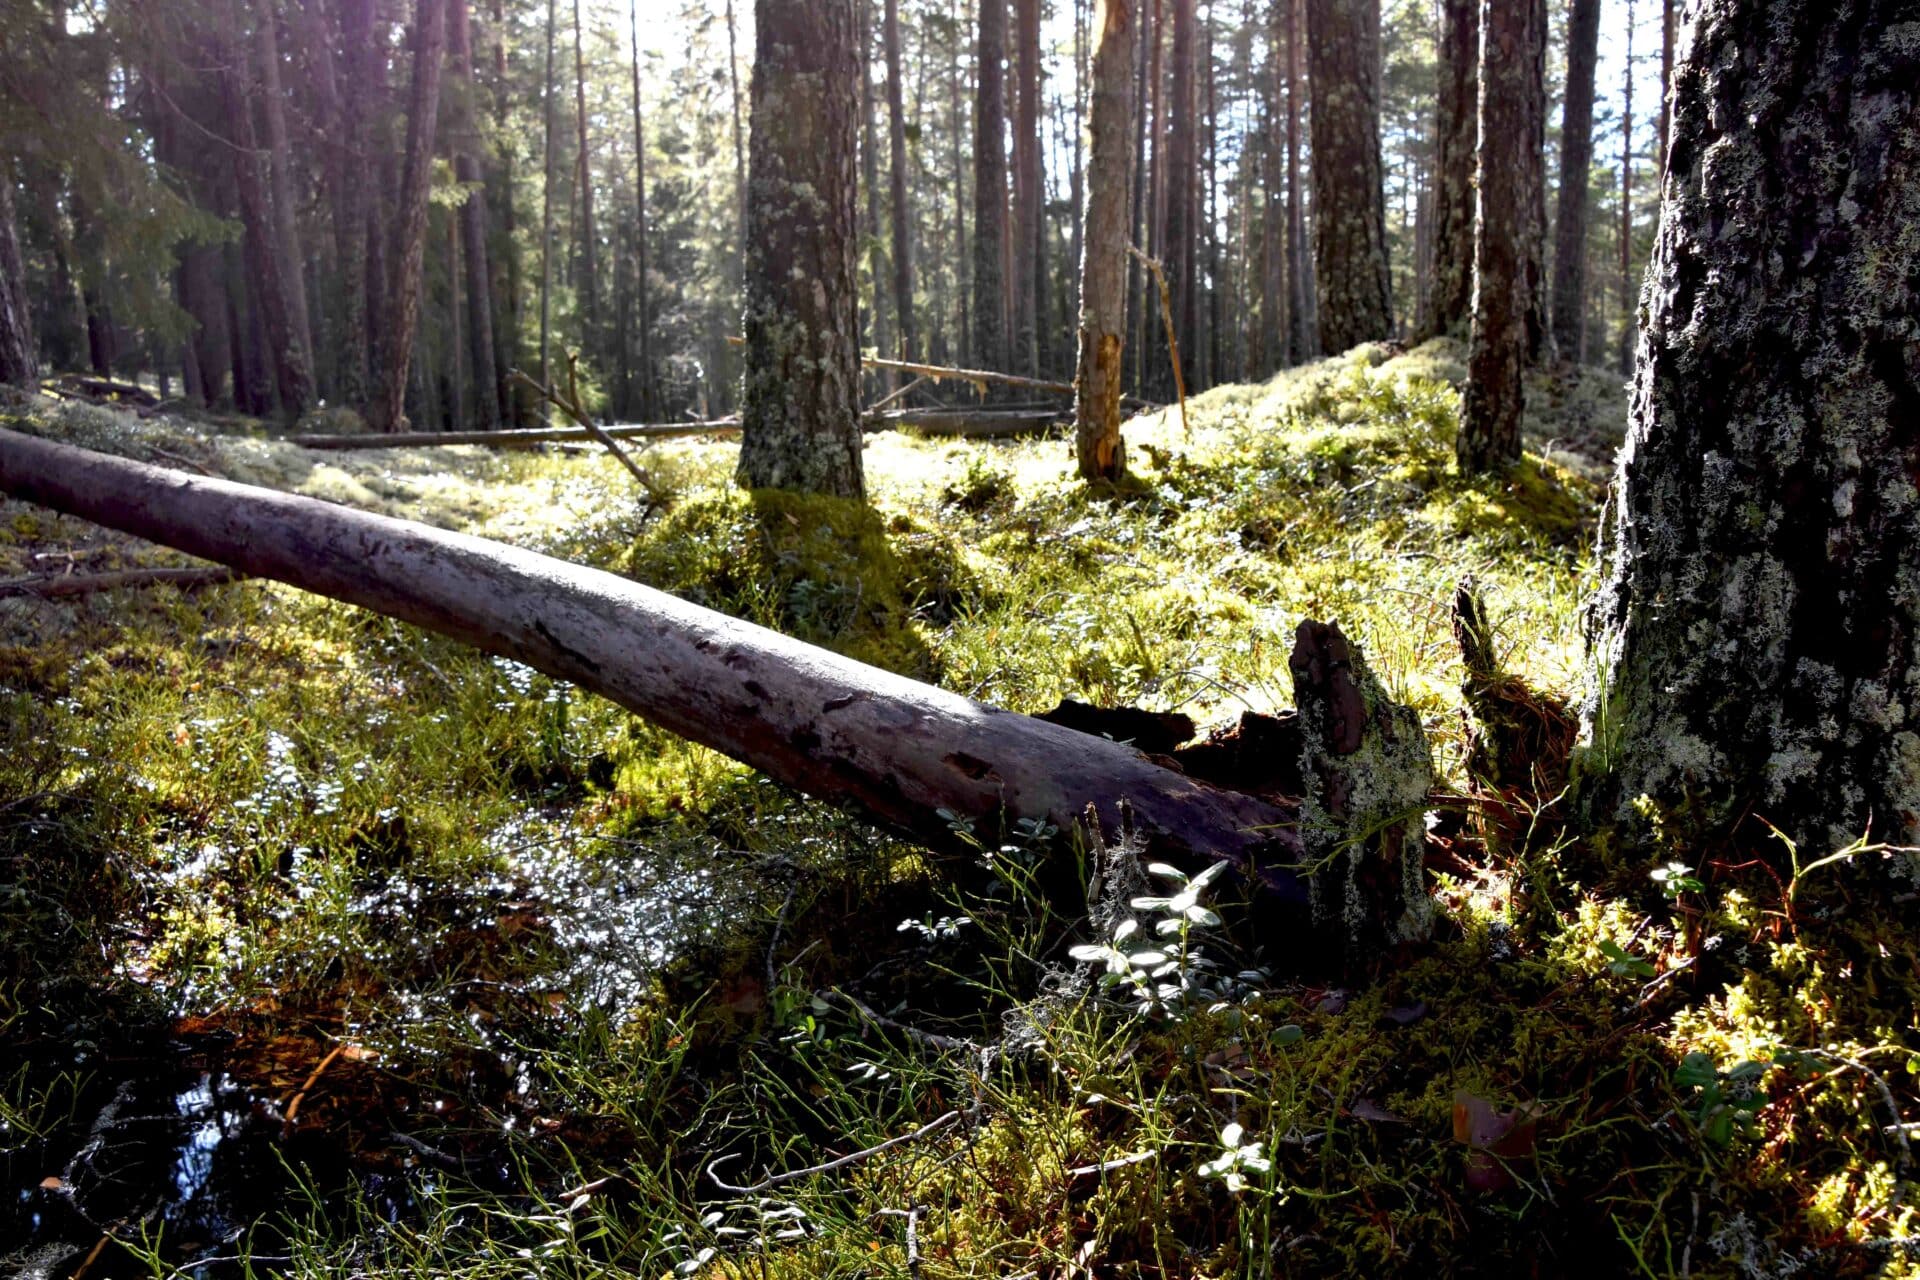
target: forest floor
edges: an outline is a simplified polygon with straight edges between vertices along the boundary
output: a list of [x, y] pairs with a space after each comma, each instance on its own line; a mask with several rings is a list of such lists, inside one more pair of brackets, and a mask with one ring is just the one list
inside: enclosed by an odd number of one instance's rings
[[[80, 406], [27, 405], [6, 423], [93, 447], [456, 527], [616, 570], [703, 603], [1023, 712], [1069, 697], [1222, 720], [1291, 703], [1287, 655], [1301, 618], [1338, 619], [1429, 729], [1444, 786], [1433, 805], [1437, 938], [1354, 974], [1262, 971], [1262, 941], [1222, 902], [1222, 925], [1149, 894], [1131, 913], [1205, 998], [1137, 1008], [1068, 951], [1106, 943], [1040, 860], [1047, 832], [978, 833], [980, 859], [955, 867], [536, 673], [349, 607], [266, 582], [0, 602], [0, 1275], [75, 1275], [1196, 1277], [1378, 1275], [1915, 1276], [1920, 960], [1905, 901], [1853, 858], [1790, 850], [1741, 865], [1565, 837], [1563, 797], [1513, 795], [1492, 809], [1466, 773], [1460, 666], [1448, 604], [1468, 574], [1489, 599], [1505, 666], [1548, 709], [1580, 690], [1594, 527], [1626, 403], [1599, 370], [1534, 387], [1526, 462], [1500, 480], [1464, 480], [1452, 465], [1459, 353], [1438, 343], [1401, 355], [1366, 350], [1250, 387], [1226, 387], [1126, 428], [1138, 484], [1089, 493], [1061, 439], [977, 444], [872, 435], [866, 457], [872, 507], [731, 488], [734, 444], [680, 441], [645, 452], [674, 501], [649, 509], [616, 465], [594, 452], [309, 452], [276, 439]], [[181, 562], [173, 553], [16, 503], [0, 502], [0, 577]], [[912, 1133], [884, 1153], [769, 1182]]]

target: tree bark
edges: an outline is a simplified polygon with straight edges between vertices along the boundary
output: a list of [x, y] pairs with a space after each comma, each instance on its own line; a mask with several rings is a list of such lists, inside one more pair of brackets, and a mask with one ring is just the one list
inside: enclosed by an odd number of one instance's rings
[[401, 430], [405, 425], [404, 403], [418, 317], [428, 218], [428, 197], [446, 29], [443, 0], [417, 0], [412, 81], [410, 90], [402, 184], [385, 313], [382, 368], [379, 390], [370, 407], [369, 424], [378, 431]]
[[[1199, 783], [1109, 739], [983, 705], [716, 613], [625, 578], [471, 536], [222, 480], [193, 477], [0, 429], [0, 491], [396, 618], [519, 661], [613, 700], [662, 727], [745, 762], [784, 783], [850, 809], [936, 848], [955, 849], [950, 814], [993, 834], [1029, 818], [1069, 831], [1091, 811], [1106, 830], [1119, 829], [1122, 804], [1155, 851], [1178, 860], [1231, 860], [1289, 903], [1304, 904], [1307, 890], [1288, 868], [1302, 861], [1293, 805]], [[842, 20], [841, 61], [851, 61], [851, 0], [759, 0], [758, 15], [779, 4]], [[852, 75], [840, 79], [849, 144], [853, 127]]]
[[742, 392], [743, 445], [737, 476], [747, 488], [780, 487], [859, 498], [865, 496], [858, 412], [859, 376], [856, 257], [857, 35], [853, 0], [755, 0], [755, 59], [751, 84], [750, 185], [747, 237], [746, 369]]
[[1128, 278], [1128, 225], [1129, 129], [1134, 112], [1132, 68], [1135, 10], [1134, 0], [1103, 0], [1096, 9], [1090, 79], [1088, 185], [1083, 246], [1076, 405], [1076, 454], [1081, 475], [1089, 479], [1117, 479], [1126, 469], [1119, 425]]
[[1290, 365], [1314, 359], [1320, 349], [1317, 301], [1305, 212], [1304, 192], [1300, 174], [1302, 94], [1305, 58], [1299, 34], [1305, 0], [1278, 0], [1285, 8], [1285, 34], [1287, 73], [1286, 108], [1286, 219]]
[[889, 171], [893, 253], [892, 284], [899, 335], [899, 358], [910, 361], [919, 359], [919, 335], [914, 303], [913, 228], [908, 195], [906, 135], [899, 23], [899, 0], [884, 0], [883, 41], [886, 66], [889, 127]]
[[641, 87], [637, 15], [637, 5], [630, 12], [630, 31], [632, 46], [633, 141], [635, 157], [635, 181], [636, 203], [634, 232], [636, 244], [637, 318], [640, 373], [640, 414], [643, 420], [651, 419], [656, 411], [655, 376], [652, 351], [652, 315], [649, 267], [646, 146]]
[[1356, 345], [1388, 338], [1392, 324], [1380, 134], [1380, 18], [1378, 0], [1306, 0], [1310, 73], [1314, 98], [1311, 123], [1315, 269], [1322, 353], [1339, 354]]
[[339, 260], [341, 299], [340, 395], [344, 402], [359, 409], [368, 405], [373, 385], [373, 366], [369, 324], [368, 259], [370, 165], [367, 156], [369, 104], [367, 90], [373, 75], [370, 65], [380, 55], [373, 38], [373, 0], [341, 0], [342, 43], [353, 91], [341, 94], [342, 186], [334, 205], [336, 246]]
[[489, 219], [484, 174], [480, 160], [482, 144], [475, 118], [479, 97], [474, 76], [469, 27], [468, 0], [449, 0], [449, 53], [462, 90], [455, 136], [454, 165], [455, 176], [467, 189], [458, 211], [460, 254], [465, 277], [467, 309], [466, 334], [476, 421], [481, 430], [499, 429], [506, 386], [496, 363], [492, 279], [488, 246]]
[[1633, 40], [1635, 29], [1633, 0], [1627, 0], [1627, 13], [1623, 78], [1620, 166], [1620, 215], [1618, 243], [1618, 296], [1620, 315], [1617, 358], [1617, 365], [1622, 376], [1633, 373], [1633, 342], [1637, 329], [1634, 311], [1631, 263], [1633, 220], [1632, 212]]
[[262, 174], [253, 120], [253, 86], [238, 34], [239, 8], [230, 4], [225, 11], [230, 33], [223, 43], [220, 82], [228, 129], [231, 133], [234, 183], [241, 213], [248, 286], [255, 299], [264, 330], [282, 413], [291, 418], [303, 413], [314, 398], [311, 371], [297, 338], [266, 181]]
[[[882, 356], [894, 356], [888, 313], [889, 277], [881, 231], [877, 111], [872, 80], [872, 0], [859, 0], [857, 28], [859, 45], [858, 70], [860, 89], [859, 101], [861, 124], [860, 150], [863, 209], [862, 238], [866, 243], [871, 305], [871, 333], [875, 350]], [[882, 377], [889, 391], [893, 386], [890, 374]]]
[[1044, 196], [1040, 140], [1040, 0], [1014, 0], [1017, 74], [1013, 131], [1014, 161], [1014, 208], [1011, 261], [1012, 329], [1012, 371], [1036, 377], [1040, 372], [1040, 321], [1044, 288], [1044, 260], [1038, 254], [1043, 242], [1042, 205]]
[[1812, 857], [1861, 837], [1920, 845], [1920, 352], [1912, 335], [1920, 288], [1920, 47], [1904, 34], [1910, 8], [1899, 0], [1705, 0], [1676, 74], [1663, 218], [1651, 265], [1629, 430], [1603, 546], [1605, 582], [1593, 609], [1600, 690], [1586, 708], [1584, 782], [1595, 818], [1624, 818], [1642, 793], [1709, 840], [1736, 830], [1748, 815], [1770, 821]]
[[1527, 317], [1529, 289], [1526, 255], [1528, 232], [1528, 185], [1535, 168], [1529, 122], [1533, 47], [1540, 36], [1534, 21], [1541, 10], [1530, 0], [1482, 0], [1481, 23], [1473, 308], [1469, 345], [1468, 374], [1456, 451], [1461, 469], [1474, 473], [1502, 468], [1520, 460], [1524, 392], [1522, 374], [1527, 358]]
[[[1473, 174], [1476, 166], [1480, 0], [1440, 0], [1437, 68], [1439, 80], [1436, 131], [1433, 267], [1428, 329], [1432, 336], [1463, 336], [1471, 321], [1474, 208]], [[1578, 0], [1596, 6], [1598, 0]]]
[[553, 249], [554, 227], [553, 199], [556, 180], [556, 102], [555, 53], [557, 18], [557, 0], [547, 0], [543, 73], [543, 172], [541, 214], [541, 276], [539, 298], [538, 376], [542, 385], [552, 385], [551, 344], [551, 298], [553, 282]]
[[1007, 174], [1004, 71], [1007, 36], [1007, 0], [980, 0], [974, 153], [974, 216], [972, 262], [972, 363], [1003, 370], [1009, 366], [1006, 324]]
[[[1197, 186], [1195, 99], [1196, 25], [1195, 0], [1172, 0], [1171, 84], [1163, 133], [1166, 158], [1160, 176], [1165, 185], [1166, 219], [1161, 258], [1171, 300], [1183, 385], [1195, 388], [1195, 355], [1199, 345], [1195, 331]], [[1158, 399], [1173, 400], [1175, 385], [1172, 369], [1157, 361], [1152, 366], [1166, 371], [1151, 382]]]
[[1589, 176], [1593, 155], [1593, 114], [1601, 0], [1569, 0], [1567, 75], [1561, 135], [1561, 164], [1553, 278], [1552, 329], [1559, 359], [1578, 365], [1585, 357], [1587, 237], [1589, 205]]
[[304, 257], [297, 225], [292, 152], [289, 141], [273, 0], [260, 0], [255, 18], [255, 51], [260, 71], [262, 116], [267, 128], [268, 155], [275, 251], [285, 295], [290, 333], [298, 348], [310, 378], [314, 376], [316, 354], [304, 277]]
[[598, 308], [597, 232], [594, 212], [592, 175], [585, 88], [585, 68], [580, 0], [573, 0], [573, 22], [578, 192], [579, 196], [577, 232], [581, 271], [577, 284], [582, 304], [581, 347], [591, 358], [602, 350]]
[[24, 386], [31, 384], [39, 371], [30, 313], [24, 287], [24, 270], [17, 232], [13, 176], [4, 164], [0, 164], [0, 384]]
[[1548, 312], [1549, 288], [1546, 271], [1547, 206], [1545, 156], [1547, 109], [1545, 79], [1548, 21], [1547, 0], [1525, 0], [1532, 12], [1526, 15], [1530, 44], [1522, 51], [1523, 87], [1525, 98], [1524, 128], [1526, 147], [1523, 156], [1526, 166], [1522, 181], [1522, 241], [1525, 300], [1526, 359], [1530, 365], [1538, 365], [1550, 357], [1552, 338]]

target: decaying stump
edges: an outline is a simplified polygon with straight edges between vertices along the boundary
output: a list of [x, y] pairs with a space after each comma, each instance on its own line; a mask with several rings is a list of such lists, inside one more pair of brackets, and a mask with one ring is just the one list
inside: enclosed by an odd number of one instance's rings
[[1568, 763], [1578, 726], [1564, 702], [1531, 688], [1523, 681], [1500, 671], [1491, 623], [1475, 584], [1471, 578], [1460, 581], [1453, 604], [1453, 631], [1466, 670], [1462, 688], [1467, 735], [1467, 772], [1479, 798], [1484, 836], [1497, 842], [1514, 839], [1559, 797], [1567, 785]]
[[1392, 701], [1337, 625], [1308, 621], [1301, 622], [1290, 662], [1301, 729], [1300, 831], [1312, 912], [1317, 927], [1340, 938], [1349, 961], [1383, 947], [1427, 938], [1433, 912], [1424, 879], [1425, 813], [1434, 778], [1429, 747], [1417, 711]]

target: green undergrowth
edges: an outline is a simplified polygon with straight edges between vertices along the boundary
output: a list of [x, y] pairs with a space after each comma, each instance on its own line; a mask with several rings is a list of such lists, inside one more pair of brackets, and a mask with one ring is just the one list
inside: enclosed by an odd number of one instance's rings
[[[276, 1190], [217, 1231], [161, 1212], [116, 1211], [68, 1260], [113, 1237], [95, 1275], [140, 1275], [255, 1251], [254, 1274], [859, 1276], [1914, 1275], [1911, 1142], [1920, 966], [1901, 903], [1875, 886], [1876, 851], [1739, 863], [1683, 850], [1571, 846], [1551, 797], [1531, 797], [1489, 850], [1457, 797], [1436, 807], [1437, 940], [1357, 973], [1261, 972], [1269, 939], [1169, 894], [1129, 909], [1187, 985], [1145, 1004], [1125, 972], [1104, 988], [1069, 949], [1104, 946], [1115, 906], [1041, 894], [1049, 832], [980, 833], [977, 865], [931, 858], [531, 670], [288, 588], [251, 583], [0, 604], [0, 1164], [22, 1209], [0, 1220], [0, 1260], [123, 1082], [181, 1059], [244, 1086]], [[648, 508], [616, 465], [592, 452], [494, 455], [471, 449], [315, 454], [259, 434], [71, 406], [30, 408], [9, 424], [123, 454], [459, 527], [596, 565], [882, 666], [1026, 712], [1069, 698], [1225, 719], [1291, 704], [1287, 656], [1302, 618], [1337, 619], [1426, 724], [1449, 795], [1471, 794], [1447, 604], [1460, 577], [1475, 576], [1491, 603], [1505, 667], [1549, 700], [1578, 691], [1593, 522], [1624, 407], [1620, 385], [1594, 369], [1533, 385], [1526, 460], [1503, 477], [1465, 479], [1451, 462], [1460, 350], [1437, 342], [1403, 354], [1372, 347], [1252, 386], [1219, 388], [1127, 426], [1131, 481], [1091, 490], [1074, 478], [1069, 444], [868, 437], [869, 506], [731, 488], [732, 445], [683, 441], [642, 451], [673, 501]], [[178, 562], [172, 553], [15, 503], [0, 504], [0, 577]], [[725, 1189], [916, 1133], [880, 1155], [748, 1192]]]

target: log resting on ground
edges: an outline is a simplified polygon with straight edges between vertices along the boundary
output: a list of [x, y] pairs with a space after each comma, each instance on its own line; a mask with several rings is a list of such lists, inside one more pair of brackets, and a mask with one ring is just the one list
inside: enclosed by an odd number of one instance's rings
[[1303, 861], [1292, 805], [1198, 782], [1119, 743], [997, 708], [866, 665], [614, 575], [491, 541], [258, 487], [183, 474], [0, 429], [0, 491], [267, 578], [374, 610], [528, 665], [609, 698], [662, 727], [735, 758], [801, 791], [850, 808], [939, 849], [957, 842], [942, 808], [972, 822], [986, 839], [1023, 818], [1071, 830], [1090, 809], [1105, 828], [1118, 830], [1122, 803], [1158, 855], [1197, 864], [1225, 858], [1285, 901], [1304, 904], [1307, 894], [1292, 869]]
[[[421, 432], [291, 435], [285, 442], [316, 450], [359, 450], [476, 445], [504, 448], [529, 448], [546, 444], [592, 441], [594, 434], [584, 427], [555, 427], [456, 432]], [[1061, 422], [1060, 412], [1043, 409], [907, 409], [865, 414], [862, 421], [871, 429], [908, 428], [927, 435], [978, 438], [995, 438], [1044, 433]], [[600, 429], [617, 440], [644, 440], [737, 434], [740, 429], [737, 419], [658, 424], [610, 424]]]

